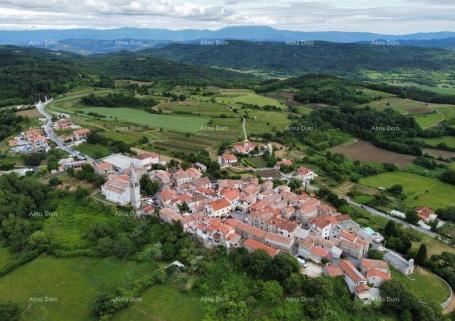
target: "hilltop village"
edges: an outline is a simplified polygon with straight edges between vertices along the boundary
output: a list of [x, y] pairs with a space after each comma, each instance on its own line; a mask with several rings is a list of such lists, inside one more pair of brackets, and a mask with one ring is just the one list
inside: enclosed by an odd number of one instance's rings
[[[381, 300], [380, 287], [382, 283], [391, 279], [391, 267], [405, 275], [413, 274], [414, 268], [414, 259], [406, 260], [399, 254], [385, 247], [383, 236], [368, 226], [362, 226], [345, 213], [341, 212], [316, 196], [317, 189], [311, 182], [319, 176], [312, 169], [296, 164], [290, 159], [278, 159], [272, 167], [256, 170], [246, 167], [256, 175], [235, 179], [209, 179], [208, 166], [199, 161], [192, 163], [182, 162], [155, 152], [137, 150], [130, 154], [116, 153], [95, 160], [72, 148], [87, 141], [90, 131], [73, 123], [69, 115], [60, 114], [45, 126], [27, 129], [9, 142], [12, 153], [47, 152], [56, 144], [71, 156], [58, 160], [58, 168], [52, 173], [87, 171], [87, 168], [101, 178], [99, 201], [129, 209], [136, 218], [152, 215], [158, 217], [163, 223], [176, 224], [206, 248], [222, 246], [228, 249], [242, 247], [251, 252], [259, 250], [273, 258], [282, 251], [295, 257], [300, 266], [301, 273], [313, 278], [321, 276], [333, 277], [342, 276], [352, 295], [366, 304]], [[264, 157], [274, 154], [274, 148], [271, 142], [245, 140], [225, 147], [219, 154], [216, 160], [220, 169], [233, 168], [245, 165], [244, 158], [249, 156]], [[415, 209], [422, 222], [430, 222], [437, 217], [429, 207]], [[141, 186], [144, 180], [154, 185], [153, 192], [146, 192]], [[380, 252], [382, 259], [369, 258], [369, 250]], [[291, 188], [292, 183], [297, 184], [297, 188]], [[396, 216], [401, 213], [391, 213]]]
[[[351, 293], [365, 303], [380, 299], [379, 287], [383, 282], [391, 279], [389, 264], [404, 274], [411, 274], [414, 268], [413, 259], [407, 261], [398, 254], [382, 247], [383, 236], [369, 227], [362, 227], [347, 215], [320, 200], [311, 191], [311, 181], [318, 175], [311, 170], [302, 166], [290, 173], [284, 174], [280, 172], [281, 166], [289, 166], [292, 162], [283, 158], [271, 171], [289, 180], [299, 180], [309, 191], [296, 194], [289, 186], [274, 184], [275, 175], [267, 174], [258, 178], [210, 180], [205, 174], [207, 169], [205, 165], [197, 162], [186, 168], [180, 166], [172, 167], [158, 153], [142, 151], [133, 156], [113, 154], [93, 162], [67, 159], [61, 162], [60, 170], [71, 168], [76, 171], [87, 164], [93, 167], [95, 173], [106, 177], [106, 182], [100, 187], [106, 201], [117, 205], [130, 207], [138, 218], [147, 215], [158, 215], [162, 222], [181, 225], [182, 229], [208, 248], [223, 246], [227, 248], [243, 247], [251, 252], [260, 250], [272, 257], [283, 251], [295, 256], [301, 267], [301, 272], [311, 277], [326, 276], [332, 277], [343, 276]], [[220, 167], [235, 165], [238, 156], [258, 149], [258, 144], [249, 141], [235, 144], [218, 157]], [[158, 193], [151, 195], [141, 195], [140, 181], [143, 176], [159, 185]], [[385, 252], [383, 260], [368, 259], [369, 248]], [[268, 152], [260, 147], [261, 152]]]

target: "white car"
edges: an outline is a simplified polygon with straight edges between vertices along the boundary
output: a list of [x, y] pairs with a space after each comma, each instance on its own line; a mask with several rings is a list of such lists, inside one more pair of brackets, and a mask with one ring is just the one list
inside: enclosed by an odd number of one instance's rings
[[300, 266], [305, 267], [307, 266], [307, 264], [305, 260], [306, 259], [301, 258], [303, 257], [297, 256], [296, 257], [296, 258]]

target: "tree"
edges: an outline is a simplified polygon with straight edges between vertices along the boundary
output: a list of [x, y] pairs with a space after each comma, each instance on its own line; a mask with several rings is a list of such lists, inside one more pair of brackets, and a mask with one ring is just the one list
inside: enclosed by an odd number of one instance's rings
[[162, 246], [162, 255], [163, 259], [168, 260], [170, 260], [175, 259], [176, 253], [176, 248], [175, 244], [168, 242]]
[[420, 219], [418, 215], [414, 209], [411, 209], [406, 212], [406, 221], [407, 221], [412, 224], [417, 224]]
[[30, 153], [32, 154], [25, 155], [24, 158], [24, 163], [26, 166], [30, 166], [34, 167], [35, 166], [39, 166], [41, 162], [44, 158], [44, 155], [40, 153]]
[[402, 194], [403, 190], [403, 186], [398, 184], [396, 184], [385, 190], [388, 192], [393, 195], [398, 196]]
[[296, 179], [292, 179], [288, 184], [288, 186], [292, 189], [290, 190], [295, 191], [297, 190], [302, 186], [302, 182], [300, 180]]
[[271, 264], [268, 269], [268, 278], [276, 280], [281, 283], [279, 284], [284, 284], [285, 280], [293, 273], [299, 273], [300, 267], [296, 259], [292, 256], [284, 253], [280, 253], [274, 257]]
[[49, 183], [49, 186], [56, 186], [61, 184], [62, 182], [59, 178], [54, 176], [54, 177], [51, 178], [48, 183]]
[[149, 195], [153, 195], [157, 193], [160, 187], [159, 183], [155, 181], [152, 181], [148, 175], [143, 175], [140, 180], [140, 184], [141, 190], [144, 194]]
[[190, 208], [188, 206], [186, 202], [182, 202], [184, 203], [177, 205], [178, 209], [179, 209], [180, 213], [185, 213], [189, 212]]
[[383, 258], [383, 253], [375, 249], [372, 248], [368, 250], [368, 258], [378, 260], [382, 260]]
[[272, 304], [277, 303], [280, 301], [283, 294], [283, 289], [281, 285], [276, 281], [272, 280], [273, 281], [267, 281], [261, 284], [261, 295], [265, 302]]
[[423, 265], [425, 262], [427, 258], [427, 249], [425, 244], [421, 244], [419, 248], [415, 258], [415, 262], [420, 265]]
[[386, 238], [392, 236], [396, 236], [397, 232], [397, 230], [394, 222], [392, 221], [388, 221], [384, 229], [384, 235]]
[[443, 172], [443, 174], [441, 176], [441, 180], [447, 183], [451, 184], [455, 184], [455, 170], [450, 169]]
[[78, 186], [75, 192], [75, 196], [77, 200], [81, 200], [86, 199], [89, 195], [90, 194], [88, 190], [79, 186]]
[[19, 310], [17, 304], [14, 303], [10, 301], [6, 302], [0, 302], [0, 320], [5, 321], [18, 321], [19, 319]]
[[121, 258], [127, 258], [136, 250], [133, 241], [124, 233], [120, 233], [120, 234], [117, 239], [114, 243], [113, 250], [116, 255]]
[[114, 242], [111, 237], [107, 236], [106, 237], [102, 237], [97, 240], [96, 249], [98, 253], [102, 256], [109, 256], [111, 255], [113, 250]]
[[267, 268], [272, 264], [272, 260], [268, 254], [261, 250], [259, 250], [245, 256], [242, 261], [242, 265], [247, 273], [255, 278], [266, 278], [267, 274]]

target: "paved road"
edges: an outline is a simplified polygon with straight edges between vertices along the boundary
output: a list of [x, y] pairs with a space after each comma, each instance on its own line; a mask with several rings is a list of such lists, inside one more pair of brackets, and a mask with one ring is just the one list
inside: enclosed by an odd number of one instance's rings
[[36, 108], [47, 120], [44, 128], [47, 138], [54, 142], [58, 147], [60, 149], [66, 152], [70, 155], [76, 158], [81, 160], [86, 159], [90, 161], [94, 160], [88, 156], [81, 153], [73, 149], [72, 147], [65, 145], [63, 141], [59, 139], [59, 137], [54, 133], [53, 128], [53, 123], [51, 115], [45, 111], [45, 107], [53, 100], [51, 99], [44, 102], [39, 102], [35, 104]]
[[437, 236], [438, 234], [423, 228], [422, 227], [413, 225], [407, 222], [395, 217], [370, 207], [355, 202], [350, 199], [351, 198], [345, 197], [346, 201], [351, 205], [361, 208], [369, 212], [370, 214], [382, 217], [407, 227], [413, 229], [417, 230], [433, 238]]

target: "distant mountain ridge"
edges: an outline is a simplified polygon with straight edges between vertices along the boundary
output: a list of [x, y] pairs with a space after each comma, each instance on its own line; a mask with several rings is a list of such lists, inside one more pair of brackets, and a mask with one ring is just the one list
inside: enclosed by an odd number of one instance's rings
[[216, 67], [247, 71], [257, 71], [282, 76], [297, 75], [305, 73], [317, 73], [343, 75], [357, 75], [362, 70], [372, 70], [383, 72], [407, 68], [429, 71], [455, 71], [455, 53], [447, 50], [430, 48], [423, 48], [395, 45], [323, 42], [319, 41], [286, 44], [275, 42], [262, 42], [228, 41], [226, 45], [206, 44], [201, 45], [200, 43], [187, 44], [172, 43], [161, 48], [156, 48], [143, 51], [160, 58], [193, 65]]
[[0, 44], [26, 45], [32, 42], [38, 43], [47, 41], [54, 42], [71, 39], [111, 40], [126, 39], [137, 39], [148, 40], [181, 42], [198, 40], [203, 39], [225, 39], [255, 41], [268, 41], [279, 42], [305, 40], [317, 40], [333, 42], [353, 42], [370, 41], [378, 39], [395, 40], [429, 40], [449, 38], [455, 37], [455, 32], [440, 32], [418, 33], [403, 35], [388, 35], [364, 32], [323, 31], [307, 32], [273, 29], [275, 28], [264, 26], [238, 26], [218, 29], [219, 30], [195, 29], [174, 30], [164, 29], [126, 28], [108, 29], [78, 29], [56, 30], [0, 30]]

